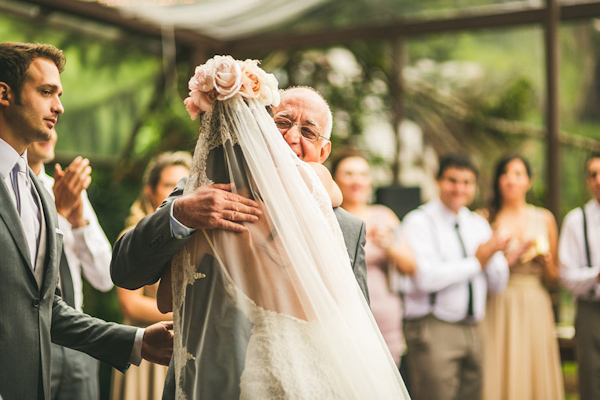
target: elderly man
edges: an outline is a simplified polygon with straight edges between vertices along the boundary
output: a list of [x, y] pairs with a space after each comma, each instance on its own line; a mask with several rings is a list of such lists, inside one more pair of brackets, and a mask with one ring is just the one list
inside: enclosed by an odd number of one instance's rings
[[[27, 148], [31, 143], [50, 140], [60, 116], [64, 111], [60, 98], [63, 92], [60, 77], [65, 61], [62, 51], [50, 45], [15, 43], [0, 43], [0, 253], [2, 257], [0, 264], [0, 349], [0, 398], [7, 400], [35, 399], [50, 400], [51, 342], [82, 351], [121, 370], [126, 369], [130, 362], [139, 362], [140, 357], [153, 361], [167, 362], [171, 355], [172, 335], [165, 323], [156, 324], [144, 330], [104, 322], [79, 312], [69, 306], [55, 293], [62, 250], [63, 233], [58, 226], [56, 209], [53, 200], [27, 165]], [[153, 343], [163, 344], [155, 349]]]
[[[183, 179], [171, 195], [155, 213], [142, 220], [135, 229], [128, 231], [114, 246], [111, 272], [115, 285], [132, 289], [156, 282], [175, 254], [181, 249], [195, 229], [210, 229], [217, 228], [242, 231], [247, 228], [235, 222], [255, 221], [260, 213], [255, 202], [229, 192], [227, 185], [216, 185], [198, 188], [192, 194], [182, 195], [187, 178]], [[323, 163], [331, 152], [330, 138], [332, 126], [332, 115], [326, 102], [319, 93], [310, 88], [300, 87], [282, 91], [280, 105], [273, 110], [275, 123], [286, 141], [302, 161]], [[354, 273], [364, 294], [368, 298], [366, 286], [366, 266], [364, 256], [365, 230], [364, 222], [338, 207], [335, 212], [342, 231]], [[239, 398], [239, 385], [220, 381], [216, 375], [203, 390], [205, 398], [218, 399]], [[162, 399], [174, 399], [173, 371], [170, 369]], [[243, 365], [231, 365], [241, 372]], [[219, 354], [218, 349], [210, 349]]]
[[561, 270], [561, 282], [577, 299], [577, 314], [575, 322], [580, 396], [581, 400], [600, 399], [600, 236], [600, 153], [595, 152], [586, 161], [586, 182], [592, 194], [593, 198], [586, 204], [569, 212], [565, 218], [562, 226], [559, 244], [559, 255]]

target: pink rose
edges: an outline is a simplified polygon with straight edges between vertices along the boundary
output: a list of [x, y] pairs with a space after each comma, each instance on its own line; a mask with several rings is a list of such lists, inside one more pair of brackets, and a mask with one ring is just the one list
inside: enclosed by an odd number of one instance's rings
[[197, 89], [203, 92], [208, 92], [215, 88], [215, 76], [216, 72], [215, 67], [215, 63], [213, 59], [209, 59], [206, 64], [196, 67], [194, 75], [190, 80], [188, 84], [189, 89], [193, 90]]
[[241, 87], [242, 83], [242, 76], [241, 69], [237, 62], [230, 56], [214, 56], [215, 65], [214, 86], [218, 94], [217, 99], [222, 101], [230, 98], [237, 94]]
[[209, 111], [212, 107], [212, 105], [216, 98], [216, 92], [213, 90], [209, 92], [204, 92], [197, 90], [192, 90], [189, 94], [195, 105], [203, 112]]
[[200, 114], [201, 112], [200, 108], [196, 105], [191, 97], [187, 97], [184, 101], [184, 102], [186, 109], [192, 120], [196, 120]]

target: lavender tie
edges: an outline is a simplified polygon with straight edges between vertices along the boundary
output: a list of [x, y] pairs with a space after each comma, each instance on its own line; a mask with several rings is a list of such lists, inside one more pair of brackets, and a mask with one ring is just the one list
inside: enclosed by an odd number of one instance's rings
[[29, 250], [33, 268], [35, 269], [35, 262], [37, 255], [40, 232], [40, 213], [38, 204], [34, 197], [32, 190], [32, 183], [28, 175], [26, 162], [24, 158], [20, 157], [12, 172], [12, 182], [17, 204], [17, 209], [19, 213], [22, 226], [24, 230]]

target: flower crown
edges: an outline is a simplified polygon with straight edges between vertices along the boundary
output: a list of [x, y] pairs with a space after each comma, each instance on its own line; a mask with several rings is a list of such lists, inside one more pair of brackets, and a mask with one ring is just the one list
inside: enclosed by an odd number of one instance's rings
[[248, 59], [244, 61], [235, 60], [230, 56], [215, 56], [202, 65], [196, 67], [194, 75], [189, 81], [188, 86], [190, 90], [189, 95], [184, 101], [187, 111], [193, 121], [203, 112], [209, 111], [215, 101], [223, 101], [238, 95], [244, 98], [255, 99], [261, 104], [265, 106], [271, 105], [275, 106], [279, 105], [280, 99], [277, 80], [273, 74], [267, 73], [258, 66], [259, 61]]

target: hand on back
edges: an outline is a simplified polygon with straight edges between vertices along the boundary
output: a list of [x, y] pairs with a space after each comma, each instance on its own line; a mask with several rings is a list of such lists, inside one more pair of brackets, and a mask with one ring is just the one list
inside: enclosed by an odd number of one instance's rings
[[195, 229], [213, 229], [218, 228], [238, 232], [243, 232], [248, 230], [241, 222], [252, 222], [257, 221], [262, 212], [256, 202], [237, 194], [231, 192], [231, 184], [217, 184], [208, 186], [200, 186], [191, 193], [179, 197], [174, 203], [173, 214], [176, 219], [187, 227]]

